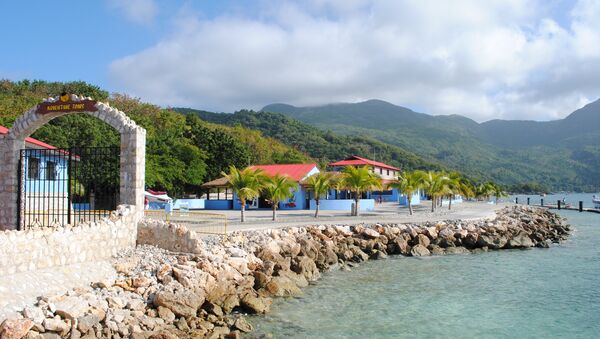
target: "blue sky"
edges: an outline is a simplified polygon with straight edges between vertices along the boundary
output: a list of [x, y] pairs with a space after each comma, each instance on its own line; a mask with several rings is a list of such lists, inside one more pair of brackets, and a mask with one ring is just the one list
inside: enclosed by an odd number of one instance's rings
[[124, 92], [162, 106], [184, 106], [217, 111], [232, 111], [244, 108], [258, 109], [271, 102], [284, 102], [297, 105], [315, 105], [333, 102], [353, 102], [376, 98], [431, 114], [461, 114], [480, 121], [496, 118], [545, 120], [559, 118], [598, 98], [600, 63], [600, 1], [528, 0], [432, 0], [414, 1], [406, 0], [208, 1], [109, 0], [99, 1], [23, 1], [0, 2], [0, 27], [4, 33], [0, 56], [0, 78], [63, 81], [84, 80], [111, 91]]

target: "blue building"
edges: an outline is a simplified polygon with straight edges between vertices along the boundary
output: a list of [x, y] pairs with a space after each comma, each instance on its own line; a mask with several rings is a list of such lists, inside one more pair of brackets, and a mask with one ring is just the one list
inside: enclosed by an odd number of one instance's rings
[[[283, 210], [298, 210], [310, 208], [310, 195], [300, 183], [302, 181], [310, 176], [320, 172], [316, 163], [310, 164], [283, 164], [261, 165], [253, 165], [248, 168], [261, 169], [266, 175], [273, 176], [278, 174], [287, 176], [298, 183], [297, 187], [293, 191], [292, 197], [285, 201], [279, 203], [278, 209]], [[201, 187], [207, 190], [207, 198], [204, 202], [204, 208], [215, 210], [241, 209], [240, 202], [235, 193], [230, 189], [226, 178], [224, 177], [203, 184]], [[272, 208], [270, 204], [264, 197], [260, 197], [251, 201], [247, 202], [246, 209]]]
[[[68, 223], [69, 197], [68, 187], [69, 183], [68, 172], [69, 157], [68, 153], [53, 146], [33, 138], [29, 137], [25, 139], [26, 149], [21, 151], [20, 205], [25, 226], [60, 224]], [[0, 134], [8, 134], [8, 128], [0, 126]]]

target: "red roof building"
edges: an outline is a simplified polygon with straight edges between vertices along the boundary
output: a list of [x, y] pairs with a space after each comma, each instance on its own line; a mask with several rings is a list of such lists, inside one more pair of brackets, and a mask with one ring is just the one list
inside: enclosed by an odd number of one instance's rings
[[250, 166], [250, 168], [259, 169], [263, 170], [267, 175], [272, 176], [277, 175], [275, 174], [285, 175], [292, 179], [296, 181], [300, 181], [312, 174], [318, 172], [318, 168], [316, 162], [311, 164], [283, 164], [261, 165], [256, 165]]
[[383, 180], [388, 180], [395, 179], [400, 173], [401, 169], [384, 163], [356, 156], [351, 156], [351, 157], [335, 162], [329, 164], [329, 166], [333, 168], [334, 171], [340, 171], [343, 167], [352, 166], [359, 167], [366, 166], [370, 166], [373, 172], [381, 176]]
[[[57, 148], [53, 146], [33, 138], [29, 137], [28, 136], [25, 140], [27, 149], [28, 148], [41, 149], [55, 149]], [[5, 135], [8, 133], [9, 129], [3, 126], [0, 126], [0, 134]]]

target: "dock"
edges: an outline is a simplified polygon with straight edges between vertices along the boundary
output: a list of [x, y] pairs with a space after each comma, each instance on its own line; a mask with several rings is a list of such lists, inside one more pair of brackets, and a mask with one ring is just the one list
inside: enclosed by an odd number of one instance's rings
[[[579, 201], [578, 207], [574, 207], [569, 204], [565, 205], [561, 200], [557, 201], [556, 204], [544, 204], [544, 199], [541, 199], [541, 204], [531, 204], [528, 197], [526, 205], [531, 206], [557, 210], [569, 210], [583, 212], [588, 212], [600, 214], [600, 209], [596, 208], [583, 208], [583, 201]], [[520, 204], [517, 198], [515, 202], [516, 204]]]

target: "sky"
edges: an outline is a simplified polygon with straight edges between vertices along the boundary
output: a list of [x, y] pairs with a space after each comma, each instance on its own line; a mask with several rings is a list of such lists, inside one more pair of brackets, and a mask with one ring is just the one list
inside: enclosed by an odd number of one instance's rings
[[87, 81], [111, 92], [125, 93], [161, 106], [188, 107], [220, 112], [231, 112], [242, 109], [258, 109], [275, 102], [303, 106], [381, 99], [428, 114], [460, 114], [480, 122], [495, 119], [551, 120], [561, 118], [600, 97], [600, 0], [379, 0], [307, 0], [303, 1], [219, 0], [143, 0], [45, 1], [22, 0], [0, 2], [0, 28], [3, 32], [0, 47], [0, 79], [41, 79], [51, 81]]

